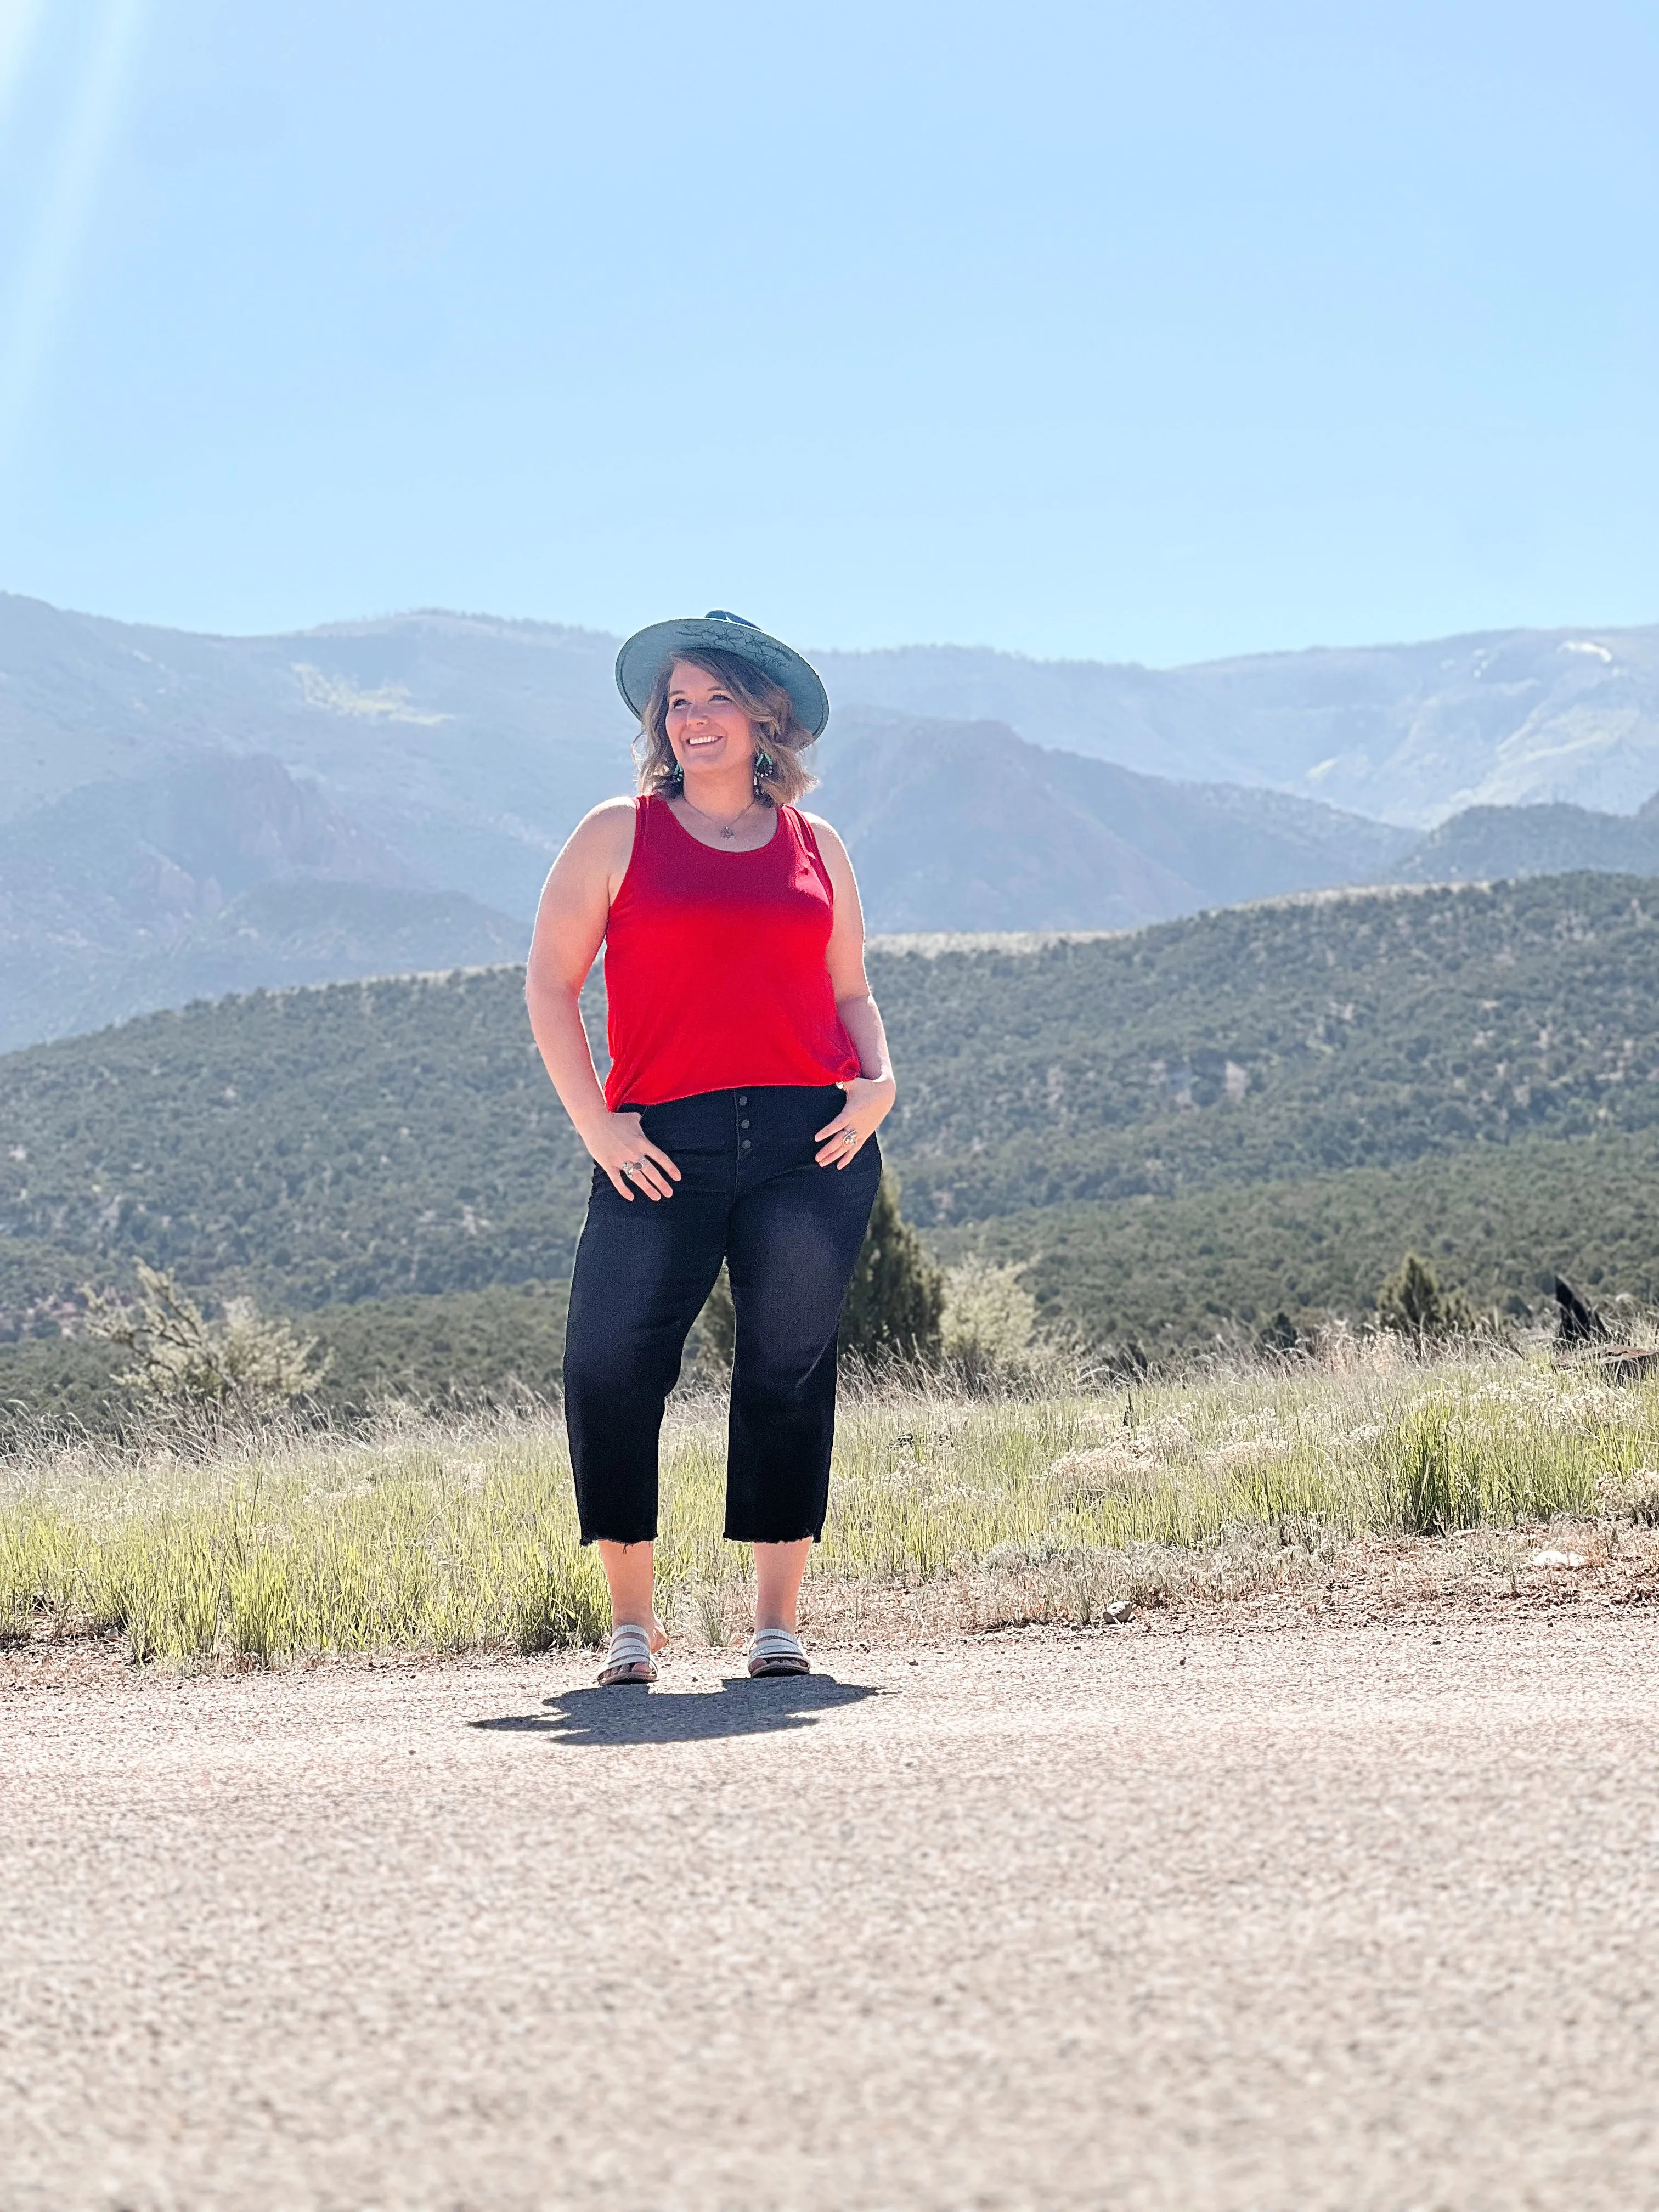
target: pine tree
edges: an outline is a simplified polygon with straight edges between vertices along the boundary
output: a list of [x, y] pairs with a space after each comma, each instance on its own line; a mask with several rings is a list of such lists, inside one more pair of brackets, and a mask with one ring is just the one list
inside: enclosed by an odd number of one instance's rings
[[934, 1362], [939, 1355], [945, 1278], [927, 1258], [915, 1229], [902, 1219], [897, 1184], [892, 1176], [884, 1172], [862, 1247], [842, 1309], [840, 1338], [841, 1355], [872, 1365], [888, 1356]]
[[1379, 1316], [1384, 1327], [1398, 1334], [1413, 1338], [1420, 1345], [1443, 1337], [1472, 1334], [1477, 1319], [1462, 1291], [1443, 1291], [1431, 1269], [1414, 1254], [1407, 1253], [1396, 1272], [1386, 1279], [1378, 1294]]
[[735, 1354], [736, 1318], [726, 1264], [723, 1261], [699, 1319], [700, 1358], [721, 1372], [729, 1372]]

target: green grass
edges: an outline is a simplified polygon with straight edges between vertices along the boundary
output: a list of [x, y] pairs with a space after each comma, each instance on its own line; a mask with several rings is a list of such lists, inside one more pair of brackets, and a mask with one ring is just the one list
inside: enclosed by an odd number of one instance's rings
[[[1467, 1357], [1423, 1365], [1388, 1345], [1339, 1345], [1323, 1364], [1240, 1371], [1134, 1392], [988, 1401], [920, 1389], [873, 1392], [848, 1405], [842, 1424], [830, 1522], [812, 1565], [809, 1603], [856, 1604], [971, 1578], [1018, 1582], [1024, 1615], [1086, 1620], [1112, 1600], [1260, 1576], [1261, 1560], [1317, 1562], [1352, 1536], [1429, 1534], [1614, 1514], [1659, 1490], [1659, 1382], [1620, 1389], [1540, 1358]], [[592, 1644], [606, 1625], [598, 1558], [578, 1546], [562, 1436], [551, 1416], [524, 1414], [447, 1423], [413, 1419], [353, 1437], [284, 1435], [117, 1455], [87, 1445], [12, 1464], [0, 1488], [0, 1632], [120, 1631], [135, 1661], [270, 1662], [306, 1653], [546, 1648]], [[708, 1399], [675, 1410], [666, 1435], [659, 1587], [671, 1626], [718, 1644], [739, 1623], [747, 1554], [721, 1540], [723, 1413]]]

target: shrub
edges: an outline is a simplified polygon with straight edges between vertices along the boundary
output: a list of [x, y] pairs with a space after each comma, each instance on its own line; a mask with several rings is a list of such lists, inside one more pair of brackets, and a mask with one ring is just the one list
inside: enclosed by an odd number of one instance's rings
[[230, 1300], [222, 1321], [211, 1322], [179, 1288], [169, 1273], [137, 1261], [141, 1296], [137, 1310], [104, 1293], [88, 1295], [89, 1325], [94, 1333], [133, 1352], [136, 1364], [119, 1372], [115, 1379], [141, 1399], [176, 1407], [199, 1407], [252, 1413], [269, 1412], [312, 1391], [322, 1380], [325, 1366], [314, 1360], [315, 1340], [301, 1341], [284, 1321], [262, 1318], [250, 1299]]
[[1036, 1340], [1038, 1313], [1036, 1299], [1021, 1279], [1024, 1269], [1018, 1262], [998, 1266], [975, 1256], [950, 1270], [945, 1278], [940, 1339], [945, 1358], [971, 1375], [1017, 1372], [1028, 1363]]
[[1289, 1314], [1281, 1308], [1275, 1310], [1269, 1320], [1258, 1332], [1256, 1344], [1258, 1351], [1265, 1355], [1288, 1358], [1306, 1354], [1310, 1347]]

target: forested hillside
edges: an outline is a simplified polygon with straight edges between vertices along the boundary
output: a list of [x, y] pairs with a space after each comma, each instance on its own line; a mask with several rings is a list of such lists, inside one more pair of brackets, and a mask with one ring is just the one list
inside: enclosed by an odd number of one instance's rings
[[400, 979], [209, 1001], [0, 1060], [0, 1237], [34, 1240], [15, 1261], [13, 1301], [24, 1278], [42, 1291], [137, 1252], [197, 1284], [245, 1286], [293, 1306], [561, 1276], [587, 1188], [588, 1162], [544, 1074], [526, 1023], [520, 970], [501, 968], [439, 978]]
[[[1601, 1267], [1611, 1292], [1649, 1293], [1644, 1225], [1632, 1208], [1659, 1121], [1659, 883], [1583, 875], [1494, 887], [1326, 896], [1207, 915], [1132, 934], [979, 951], [876, 950], [872, 970], [895, 1041], [904, 1096], [885, 1139], [911, 1217], [939, 1236], [1045, 1255], [1039, 1272], [1051, 1304], [1096, 1328], [1172, 1343], [1279, 1302], [1355, 1310], [1406, 1243], [1458, 1214], [1455, 1194], [1483, 1193], [1445, 1269], [1488, 1295], [1534, 1295], [1541, 1267]], [[13, 1336], [55, 1330], [81, 1282], [115, 1279], [137, 1253], [217, 1296], [244, 1288], [287, 1308], [560, 1279], [567, 1270], [589, 1170], [534, 1055], [515, 969], [230, 999], [0, 1059], [0, 1322]]]
[[1066, 1205], [1005, 1215], [939, 1239], [947, 1257], [969, 1250], [1030, 1262], [1024, 1278], [1045, 1312], [1081, 1328], [1093, 1340], [1157, 1357], [1214, 1345], [1247, 1346], [1277, 1313], [1308, 1330], [1340, 1315], [1361, 1322], [1374, 1307], [1378, 1287], [1408, 1249], [1426, 1259], [1443, 1285], [1465, 1291], [1477, 1309], [1518, 1321], [1553, 1320], [1557, 1273], [1616, 1316], [1621, 1304], [1659, 1306], [1659, 1129], [1603, 1132], [1567, 1142], [1540, 1137], [1424, 1157], [1388, 1168], [1361, 1168], [1122, 1202]]
[[1520, 806], [1476, 806], [1458, 812], [1428, 834], [1389, 872], [1389, 879], [1440, 884], [1554, 874], [1589, 869], [1650, 876], [1659, 871], [1659, 811], [1647, 805], [1635, 816], [1613, 815], [1567, 804], [1534, 804]]
[[[490, 1285], [480, 1290], [331, 1304], [308, 1312], [301, 1319], [301, 1334], [323, 1371], [315, 1400], [328, 1414], [349, 1420], [389, 1396], [418, 1403], [441, 1402], [452, 1395], [510, 1401], [525, 1391], [546, 1398], [558, 1390], [568, 1299], [567, 1285], [562, 1281]], [[128, 1356], [110, 1342], [83, 1334], [0, 1340], [0, 1452], [45, 1425], [119, 1426], [132, 1405], [116, 1379]]]
[[1215, 914], [1115, 939], [1060, 943], [1029, 954], [957, 953], [883, 963], [882, 1001], [902, 1045], [907, 1090], [898, 1145], [906, 1167], [907, 1207], [922, 1222], [957, 1222], [1073, 1198], [1115, 1198], [1395, 1162], [1540, 1133], [1564, 1136], [1659, 1121], [1659, 884], [1633, 878], [1584, 875], [1482, 887], [1337, 894]]

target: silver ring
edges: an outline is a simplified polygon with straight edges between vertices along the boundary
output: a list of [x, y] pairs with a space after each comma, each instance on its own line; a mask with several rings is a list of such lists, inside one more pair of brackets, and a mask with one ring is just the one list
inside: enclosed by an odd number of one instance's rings
[[643, 1164], [639, 1160], [626, 1160], [622, 1164], [621, 1171], [626, 1178], [632, 1180], [639, 1172]]
[[860, 1140], [855, 1129], [849, 1127], [843, 1131], [842, 1135], [844, 1143], [855, 1146]]

